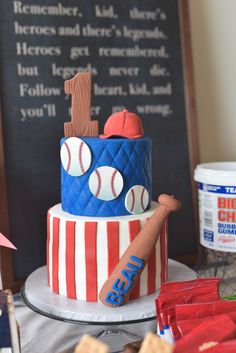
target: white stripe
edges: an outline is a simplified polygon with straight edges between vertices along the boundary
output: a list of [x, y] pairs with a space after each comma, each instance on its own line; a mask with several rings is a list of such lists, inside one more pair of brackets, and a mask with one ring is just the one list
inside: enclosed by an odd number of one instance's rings
[[59, 289], [59, 293], [63, 295], [67, 296], [66, 276], [66, 221], [62, 219], [60, 219], [59, 234], [59, 245], [58, 264], [58, 271]]
[[77, 222], [76, 221], [75, 234], [75, 275], [76, 291], [76, 295], [77, 299], [86, 300], [86, 272], [85, 251], [85, 222], [81, 221]]
[[96, 244], [97, 252], [97, 287], [98, 293], [97, 291], [98, 295], [103, 285], [107, 279], [108, 277], [108, 252], [107, 231], [107, 222], [103, 221], [105, 222], [98, 222], [97, 225], [97, 240]]
[[160, 245], [161, 231], [159, 237], [159, 238], [156, 245], [156, 277], [155, 288], [157, 291], [160, 287], [161, 268], [162, 264], [161, 263], [161, 249]]
[[[148, 292], [148, 265], [147, 263], [140, 277], [140, 296], [146, 295]], [[142, 229], [147, 220], [142, 220], [140, 222], [141, 226], [141, 230]]]
[[119, 260], [123, 254], [126, 250], [130, 243], [129, 228], [129, 222], [125, 221], [126, 222], [122, 221], [119, 224]]
[[53, 221], [54, 217], [50, 214], [50, 219], [49, 230], [50, 234], [49, 249], [49, 269], [50, 279], [50, 283], [49, 283], [52, 288], [52, 276], [53, 278], [52, 269], [52, 259], [53, 255], [52, 252], [53, 236], [54, 236], [53, 233]]

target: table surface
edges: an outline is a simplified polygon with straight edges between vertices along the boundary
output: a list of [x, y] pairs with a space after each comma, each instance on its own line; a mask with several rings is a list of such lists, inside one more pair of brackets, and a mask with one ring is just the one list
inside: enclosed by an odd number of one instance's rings
[[[135, 323], [143, 321], [153, 320], [156, 316], [155, 299], [158, 295], [158, 291], [150, 295], [144, 296], [138, 299], [132, 300], [123, 306], [116, 308], [111, 308], [96, 302], [89, 302], [71, 299], [65, 297], [54, 293], [47, 284], [47, 280], [46, 265], [33, 272], [27, 279], [25, 285], [22, 290], [22, 295], [25, 302], [31, 309], [41, 314], [50, 318], [74, 323], [94, 325], [109, 325]], [[196, 278], [195, 272], [186, 266], [173, 260], [169, 259], [168, 266], [168, 280], [172, 281], [191, 280]]]

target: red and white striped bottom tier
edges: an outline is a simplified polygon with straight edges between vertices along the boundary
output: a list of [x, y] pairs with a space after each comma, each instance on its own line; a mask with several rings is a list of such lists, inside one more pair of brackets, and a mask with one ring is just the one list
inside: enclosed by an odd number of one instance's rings
[[[153, 213], [158, 206], [157, 202], [152, 202], [152, 208], [142, 214], [118, 217], [90, 217], [74, 216], [61, 210], [61, 204], [56, 205], [48, 211], [47, 224], [47, 260], [48, 282], [54, 292], [72, 298], [88, 301], [98, 301], [98, 295], [102, 286], [110, 274], [129, 245], [139, 232], [147, 220]], [[133, 290], [129, 299], [135, 299], [141, 296], [147, 295], [152, 293], [159, 289], [162, 282], [166, 280], [167, 276], [167, 261], [168, 257], [167, 248], [167, 241], [168, 231], [166, 222], [162, 228], [158, 241], [143, 272], [137, 285]]]

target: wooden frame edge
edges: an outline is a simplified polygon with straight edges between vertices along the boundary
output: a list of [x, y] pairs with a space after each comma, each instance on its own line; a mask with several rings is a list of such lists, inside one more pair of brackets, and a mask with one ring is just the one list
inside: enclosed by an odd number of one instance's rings
[[[2, 120], [2, 116], [1, 101], [0, 103], [0, 196], [1, 194], [0, 201], [0, 232], [1, 232], [10, 239], [10, 232], [9, 219], [7, 197], [7, 191], [5, 169], [4, 151], [3, 142], [3, 133]], [[13, 289], [14, 285], [13, 266], [11, 250], [6, 248], [0, 248], [0, 268], [2, 285], [3, 289], [6, 288]]]
[[178, 0], [179, 17], [180, 29], [180, 36], [181, 44], [182, 56], [185, 97], [186, 120], [188, 137], [188, 146], [190, 162], [190, 171], [192, 190], [192, 198], [194, 217], [195, 240], [197, 249], [198, 250], [199, 237], [198, 204], [198, 195], [197, 186], [194, 180], [194, 170], [200, 159], [199, 154], [199, 146], [197, 117], [195, 93], [194, 81], [192, 52], [191, 39], [190, 20], [189, 11], [188, 0]]

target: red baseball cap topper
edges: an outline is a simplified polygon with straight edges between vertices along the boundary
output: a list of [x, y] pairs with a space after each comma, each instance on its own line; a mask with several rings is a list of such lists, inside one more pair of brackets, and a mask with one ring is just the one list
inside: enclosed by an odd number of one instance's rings
[[113, 114], [108, 118], [106, 123], [104, 127], [104, 134], [99, 137], [104, 139], [109, 138], [115, 136], [125, 137], [129, 139], [136, 139], [142, 137], [144, 134], [140, 117], [136, 114], [128, 111], [129, 110], [124, 110], [121, 112], [117, 112]]

